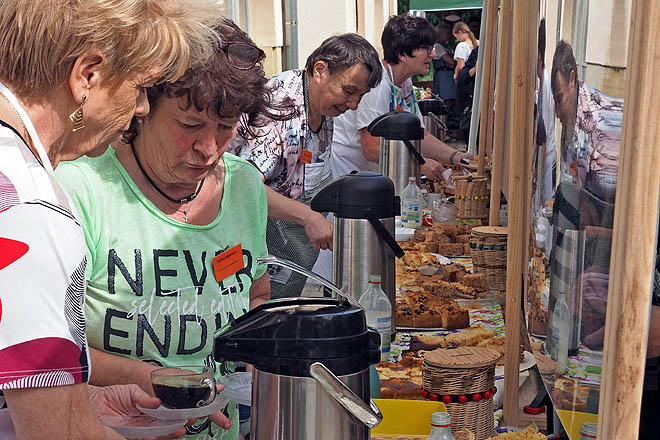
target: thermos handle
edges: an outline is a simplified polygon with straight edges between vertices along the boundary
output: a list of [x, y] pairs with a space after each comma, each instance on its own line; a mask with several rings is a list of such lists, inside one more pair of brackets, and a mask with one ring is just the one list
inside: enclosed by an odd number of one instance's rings
[[402, 258], [405, 254], [403, 250], [389, 232], [383, 225], [378, 218], [371, 209], [366, 209], [364, 212], [366, 218], [372, 225], [375, 229], [380, 238], [390, 247], [394, 254], [398, 258]]
[[401, 141], [405, 144], [409, 151], [417, 161], [418, 162], [420, 166], [425, 164], [426, 162], [424, 158], [423, 157], [412, 144], [409, 140], [405, 139]]
[[350, 413], [369, 428], [374, 428], [382, 421], [383, 416], [376, 404], [371, 399], [369, 406], [326, 367], [322, 363], [316, 362], [309, 367], [310, 374], [324, 390]]
[[361, 309], [363, 308], [355, 299], [345, 293], [339, 288], [331, 282], [323, 277], [293, 262], [272, 256], [260, 257], [256, 258], [257, 264], [274, 265], [285, 267], [293, 271], [306, 276], [316, 281], [337, 295], [338, 297], [348, 301], [352, 305]]
[[440, 129], [446, 132], [448, 128], [444, 122], [437, 116], [433, 113], [429, 112], [427, 116], [429, 116], [432, 121], [440, 127]]

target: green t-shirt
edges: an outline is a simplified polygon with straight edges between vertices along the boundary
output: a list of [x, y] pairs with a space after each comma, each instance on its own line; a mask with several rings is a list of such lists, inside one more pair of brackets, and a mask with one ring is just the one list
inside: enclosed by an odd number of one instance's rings
[[[213, 357], [213, 333], [227, 323], [230, 316], [237, 317], [249, 310], [249, 290], [253, 282], [265, 274], [265, 266], [256, 264], [254, 259], [267, 255], [265, 235], [267, 208], [265, 189], [257, 170], [247, 162], [230, 154], [222, 155], [226, 170], [222, 203], [216, 219], [207, 226], [190, 225], [170, 219], [143, 195], [118, 160], [113, 149], [96, 158], [84, 158], [59, 165], [56, 177], [68, 190], [80, 214], [88, 250], [86, 310], [88, 340], [91, 347], [113, 354], [165, 366], [215, 364]], [[216, 282], [212, 261], [213, 257], [241, 243], [245, 268], [221, 281]], [[228, 432], [202, 419], [188, 439], [238, 439], [238, 421], [236, 405], [230, 404], [228, 410], [234, 427]]]

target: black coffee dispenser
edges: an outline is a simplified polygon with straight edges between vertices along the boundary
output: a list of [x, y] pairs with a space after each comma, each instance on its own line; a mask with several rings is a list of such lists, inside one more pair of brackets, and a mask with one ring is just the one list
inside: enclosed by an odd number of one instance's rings
[[381, 142], [379, 164], [380, 173], [390, 178], [393, 182], [396, 195], [401, 196], [402, 191], [408, 184], [408, 179], [412, 176], [416, 177], [417, 185], [420, 186], [421, 165], [426, 164], [421, 152], [421, 141], [424, 137], [424, 130], [421, 125], [421, 120], [414, 114], [404, 111], [393, 111], [382, 115], [372, 121], [368, 127], [369, 133], [373, 136], [381, 137]]
[[217, 361], [243, 361], [254, 366], [253, 375], [251, 434], [257, 440], [351, 439], [368, 440], [370, 427], [376, 426], [383, 417], [370, 400], [369, 366], [380, 361], [380, 336], [376, 330], [367, 327], [363, 310], [344, 297], [334, 298], [295, 298], [274, 300], [261, 305], [230, 323], [215, 334], [214, 353]]
[[341, 288], [343, 292], [358, 300], [367, 288], [370, 275], [380, 275], [382, 282], [381, 286], [392, 304], [392, 323], [395, 323], [395, 306], [396, 296], [395, 273], [395, 257], [401, 257], [405, 254], [395, 240], [395, 216], [400, 215], [400, 199], [395, 195], [393, 183], [388, 177], [369, 171], [353, 172], [335, 179], [323, 187], [311, 201], [311, 209], [320, 212], [332, 212], [334, 216], [333, 271], [333, 283]]

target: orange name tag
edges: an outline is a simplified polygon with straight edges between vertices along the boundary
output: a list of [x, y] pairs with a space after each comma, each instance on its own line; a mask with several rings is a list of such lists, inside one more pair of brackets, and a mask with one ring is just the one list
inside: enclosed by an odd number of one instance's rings
[[213, 258], [212, 262], [215, 276], [217, 282], [221, 281], [240, 270], [244, 268], [244, 263], [241, 244], [238, 244]]
[[312, 162], [312, 152], [307, 150], [302, 150], [301, 155], [301, 162], [304, 164], [311, 164]]

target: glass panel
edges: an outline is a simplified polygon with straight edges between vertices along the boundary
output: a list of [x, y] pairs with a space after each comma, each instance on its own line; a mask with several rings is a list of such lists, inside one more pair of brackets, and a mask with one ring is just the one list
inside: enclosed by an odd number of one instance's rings
[[[612, 0], [597, 3], [579, 0], [561, 2], [548, 0], [542, 3], [537, 64], [537, 91], [531, 208], [532, 254], [528, 273], [526, 311], [530, 339], [541, 375], [570, 439], [579, 439], [581, 423], [597, 420], [608, 287], [612, 229], [623, 111], [623, 72], [625, 66], [629, 9]], [[615, 40], [609, 36], [615, 29], [620, 31]]]

